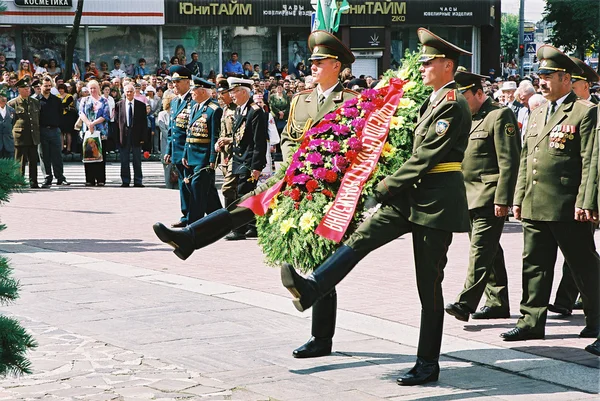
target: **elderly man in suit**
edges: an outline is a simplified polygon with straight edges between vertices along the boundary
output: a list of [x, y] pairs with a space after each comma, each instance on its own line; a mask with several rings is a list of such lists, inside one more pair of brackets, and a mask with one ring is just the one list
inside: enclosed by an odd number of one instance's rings
[[131, 173], [129, 163], [129, 154], [132, 153], [133, 158], [134, 180], [134, 187], [144, 187], [142, 180], [143, 178], [141, 164], [141, 146], [144, 142], [147, 132], [147, 111], [144, 103], [134, 98], [135, 94], [135, 87], [130, 84], [124, 87], [125, 98], [117, 103], [115, 109], [115, 119], [118, 121], [120, 137], [118, 142], [120, 147], [121, 175], [122, 182], [121, 187], [130, 187]]
[[14, 139], [12, 130], [15, 120], [15, 110], [11, 107], [7, 105], [7, 101], [8, 95], [6, 87], [0, 87], [0, 158], [14, 159]]
[[13, 131], [15, 150], [15, 160], [19, 161], [21, 165], [21, 172], [24, 176], [26, 166], [29, 165], [29, 178], [30, 188], [34, 189], [38, 189], [37, 174], [38, 146], [40, 143], [40, 127], [39, 123], [40, 115], [40, 104], [38, 100], [30, 96], [30, 76], [25, 76], [15, 84], [18, 89], [19, 95], [8, 103], [9, 106], [15, 109], [15, 123], [13, 127]]

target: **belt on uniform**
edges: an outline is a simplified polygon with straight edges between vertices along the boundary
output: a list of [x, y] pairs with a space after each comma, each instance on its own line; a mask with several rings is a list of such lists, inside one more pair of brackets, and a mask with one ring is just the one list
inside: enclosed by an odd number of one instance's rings
[[200, 138], [186, 138], [186, 142], [189, 143], [190, 143], [209, 144], [211, 141], [210, 139]]
[[430, 170], [427, 173], [429, 174], [450, 172], [461, 171], [461, 163], [459, 162], [443, 162], [445, 163], [440, 163], [435, 166]]

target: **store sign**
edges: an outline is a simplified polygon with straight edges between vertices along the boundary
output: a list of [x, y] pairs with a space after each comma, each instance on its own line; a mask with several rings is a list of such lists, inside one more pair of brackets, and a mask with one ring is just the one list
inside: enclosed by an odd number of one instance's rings
[[352, 50], [375, 50], [384, 49], [385, 29], [384, 27], [367, 27], [363, 28], [359, 27], [352, 27], [350, 30], [350, 46]]
[[14, 0], [15, 5], [19, 7], [72, 7], [73, 3], [71, 2], [74, 0]]

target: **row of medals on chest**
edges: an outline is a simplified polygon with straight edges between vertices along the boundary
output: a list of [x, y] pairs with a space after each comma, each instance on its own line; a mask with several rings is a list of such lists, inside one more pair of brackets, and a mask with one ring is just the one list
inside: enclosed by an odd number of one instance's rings
[[553, 128], [550, 134], [550, 141], [549, 146], [550, 148], [563, 149], [565, 148], [565, 144], [567, 140], [573, 140], [575, 136], [574, 135], [576, 131], [576, 127], [572, 125], [560, 125]]

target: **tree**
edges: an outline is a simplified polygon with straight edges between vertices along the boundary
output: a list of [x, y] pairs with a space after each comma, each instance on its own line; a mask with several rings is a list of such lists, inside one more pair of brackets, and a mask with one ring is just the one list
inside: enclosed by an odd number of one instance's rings
[[516, 52], [519, 44], [519, 18], [516, 14], [511, 14], [503, 13], [501, 17], [501, 48], [503, 53], [508, 60], [514, 58]]
[[84, 0], [78, 0], [74, 20], [73, 26], [66, 40], [65, 63], [65, 68], [64, 77], [65, 81], [71, 78], [72, 74], [73, 56], [78, 35], [79, 31], [83, 8]]
[[600, 50], [600, 1], [596, 0], [546, 0], [546, 5], [544, 11], [544, 20], [550, 24], [554, 24], [550, 38], [550, 43], [556, 47], [561, 47], [567, 51], [574, 52], [576, 57], [583, 59], [587, 50], [597, 51]]
[[[37, 344], [33, 338], [21, 325], [18, 320], [0, 315], [0, 376], [5, 376], [11, 374], [17, 375], [30, 373], [30, 363], [26, 356], [27, 351], [35, 348]], [[26, 185], [25, 179], [20, 173], [20, 165], [13, 160], [5, 159], [0, 159], [0, 203], [6, 203], [9, 199], [11, 193], [22, 188]], [[19, 282], [12, 277], [12, 269], [7, 258], [0, 256], [0, 304], [7, 304], [14, 301], [18, 298]], [[0, 231], [6, 228], [0, 224]]]

